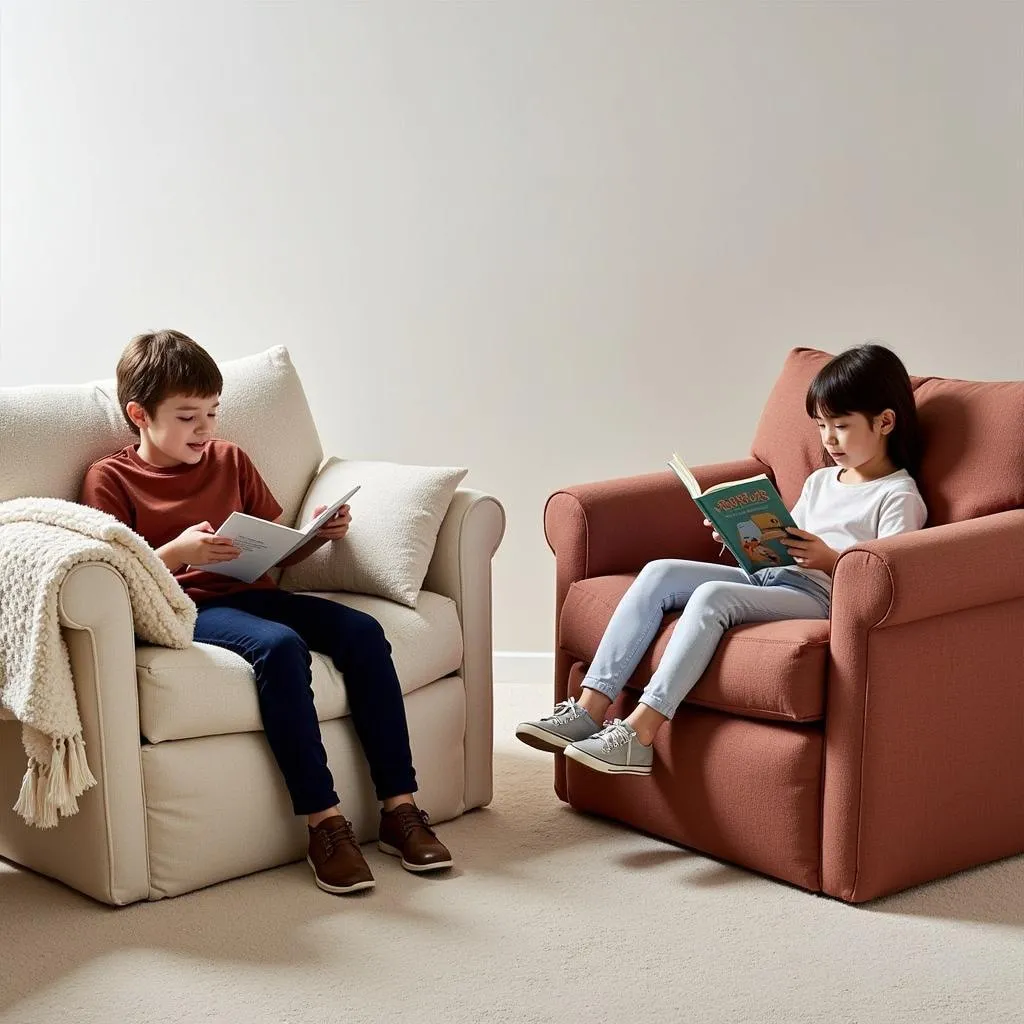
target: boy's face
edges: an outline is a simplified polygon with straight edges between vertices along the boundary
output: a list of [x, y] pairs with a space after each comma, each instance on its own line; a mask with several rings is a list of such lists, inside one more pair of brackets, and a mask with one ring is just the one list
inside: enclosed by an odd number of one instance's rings
[[128, 402], [127, 413], [140, 430], [140, 457], [156, 466], [169, 467], [184, 463], [195, 464], [200, 461], [206, 444], [215, 434], [220, 395], [204, 397], [177, 395], [161, 400], [151, 417], [138, 403]]

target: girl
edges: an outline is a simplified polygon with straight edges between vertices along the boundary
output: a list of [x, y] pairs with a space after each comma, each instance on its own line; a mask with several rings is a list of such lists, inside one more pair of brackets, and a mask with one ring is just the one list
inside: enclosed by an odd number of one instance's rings
[[[581, 697], [559, 703], [550, 716], [519, 724], [515, 735], [530, 746], [564, 754], [591, 769], [614, 774], [650, 775], [653, 765], [653, 738], [704, 673], [724, 632], [740, 623], [829, 616], [831, 577], [839, 552], [859, 542], [922, 528], [928, 514], [914, 479], [921, 455], [921, 437], [910, 379], [900, 358], [883, 346], [868, 343], [848, 350], [833, 358], [813, 379], [806, 396], [806, 412], [816, 420], [830, 465], [809, 475], [791, 515], [801, 529], [791, 530], [792, 539], [783, 541], [798, 565], [766, 568], [749, 577], [741, 568], [677, 559], [654, 560], [644, 567], [615, 610], [584, 680]], [[684, 608], [660, 662], [635, 709], [626, 719], [599, 725], [658, 632], [664, 613]]]

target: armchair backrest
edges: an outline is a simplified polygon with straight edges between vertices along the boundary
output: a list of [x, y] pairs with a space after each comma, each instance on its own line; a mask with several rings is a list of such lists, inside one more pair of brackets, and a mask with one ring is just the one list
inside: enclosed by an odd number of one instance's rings
[[[929, 510], [929, 526], [958, 521], [1024, 506], [1024, 381], [978, 382], [911, 376], [924, 438], [924, 457], [917, 481]], [[784, 501], [790, 506], [797, 500], [805, 478], [815, 469], [827, 465], [815, 425], [804, 413], [804, 397], [813, 377], [833, 356], [829, 353], [799, 347], [791, 351], [763, 409], [752, 445], [752, 455], [770, 468]]]
[[[58, 386], [52, 385], [0, 388], [0, 502], [18, 497], [54, 497], [76, 501], [84, 472], [92, 462], [136, 441], [120, 413], [113, 379], [80, 385]], [[304, 495], [323, 458], [322, 447], [302, 386], [286, 349], [279, 345], [262, 353], [222, 363], [224, 390], [218, 435], [238, 444], [249, 454], [281, 504], [289, 522], [297, 515]]]

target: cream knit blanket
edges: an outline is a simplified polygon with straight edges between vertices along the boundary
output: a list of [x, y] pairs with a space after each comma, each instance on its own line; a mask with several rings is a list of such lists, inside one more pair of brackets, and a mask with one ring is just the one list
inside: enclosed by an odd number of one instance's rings
[[87, 764], [69, 656], [62, 634], [58, 608], [59, 588], [72, 567], [87, 562], [108, 562], [124, 577], [129, 592], [135, 633], [149, 643], [180, 649], [191, 644], [197, 609], [150, 546], [115, 517], [87, 506], [52, 498], [22, 498], [0, 503], [0, 718], [14, 718], [23, 724], [22, 737], [29, 764], [14, 809], [30, 824], [46, 829], [58, 824], [58, 813], [68, 816], [78, 811], [77, 796], [97, 783]]

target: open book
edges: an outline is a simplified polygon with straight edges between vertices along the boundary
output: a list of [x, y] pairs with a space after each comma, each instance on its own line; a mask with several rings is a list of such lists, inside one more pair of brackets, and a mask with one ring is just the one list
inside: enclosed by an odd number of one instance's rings
[[741, 480], [724, 482], [702, 490], [694, 475], [675, 452], [668, 464], [682, 482], [742, 568], [749, 574], [770, 566], [796, 565], [793, 557], [780, 540], [789, 537], [787, 527], [797, 527], [771, 480], [764, 474]]
[[296, 529], [239, 512], [233, 512], [216, 532], [217, 536], [230, 538], [242, 552], [237, 558], [228, 561], [188, 567], [228, 576], [251, 583], [309, 541], [316, 533], [359, 489], [358, 484], [303, 528]]

